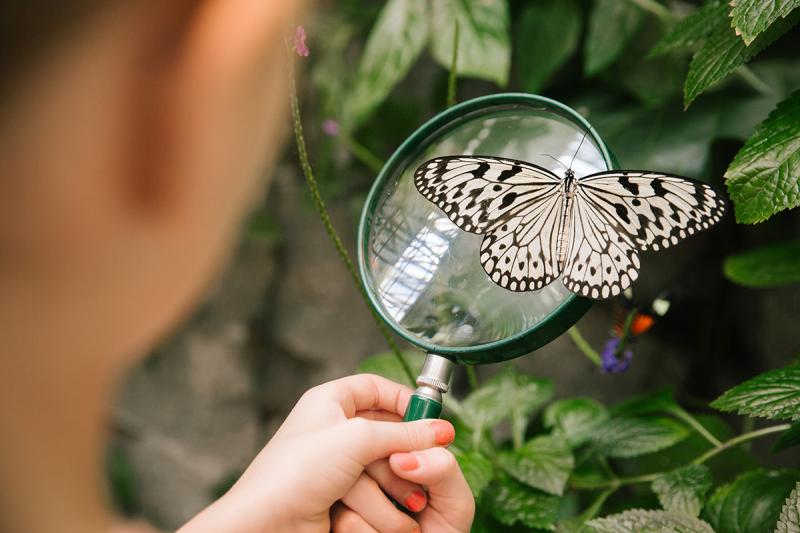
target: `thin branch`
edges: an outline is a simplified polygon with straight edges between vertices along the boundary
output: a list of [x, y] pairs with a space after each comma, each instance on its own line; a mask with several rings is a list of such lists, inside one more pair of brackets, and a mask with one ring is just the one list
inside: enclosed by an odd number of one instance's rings
[[784, 431], [790, 428], [791, 424], [780, 424], [782, 425], [772, 426], [740, 435], [731, 439], [708, 451], [704, 454], [694, 460], [692, 464], [701, 464], [722, 452], [739, 444], [764, 436]]
[[459, 27], [458, 20], [455, 20], [454, 25], [453, 50], [448, 80], [448, 86], [446, 104], [448, 108], [456, 104], [456, 91], [457, 69], [459, 38]]
[[470, 365], [466, 365], [466, 370], [469, 386], [471, 391], [476, 390], [479, 386], [479, 384], [476, 371], [474, 367]]
[[597, 366], [602, 366], [602, 362], [600, 356], [597, 351], [594, 350], [584, 338], [575, 325], [566, 331], [576, 346], [589, 360]]
[[679, 406], [675, 406], [667, 410], [668, 413], [683, 421], [689, 425], [715, 447], [720, 446], [722, 443], [712, 434], [693, 416], [688, 412]]
[[328, 212], [320, 193], [310, 162], [303, 131], [297, 95], [294, 66], [294, 60], [290, 46], [287, 42], [289, 74], [290, 104], [293, 122], [294, 134], [302, 170], [309, 188], [314, 204], [329, 237], [346, 268], [391, 350], [394, 354], [411, 384], [415, 384], [415, 377], [408, 363], [392, 337], [390, 331], [380, 318], [370, 302], [368, 296], [351, 259], [332, 223]]

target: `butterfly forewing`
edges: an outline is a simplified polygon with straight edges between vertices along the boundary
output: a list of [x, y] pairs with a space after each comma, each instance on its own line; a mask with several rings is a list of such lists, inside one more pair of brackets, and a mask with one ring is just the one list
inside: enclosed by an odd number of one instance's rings
[[644, 171], [611, 171], [594, 174], [578, 180], [577, 195], [583, 197], [589, 206], [621, 224], [639, 250], [657, 250], [671, 246], [683, 239], [718, 222], [724, 214], [726, 207], [725, 202], [715, 190], [706, 184], [683, 177]]
[[536, 290], [553, 281], [559, 273], [555, 250], [561, 218], [562, 180], [549, 170], [527, 163], [510, 159], [479, 156], [456, 156], [435, 158], [421, 165], [415, 173], [415, 185], [422, 194], [444, 211], [457, 226], [466, 231], [485, 235], [481, 245], [480, 258], [484, 269], [493, 281], [508, 289], [518, 291]]

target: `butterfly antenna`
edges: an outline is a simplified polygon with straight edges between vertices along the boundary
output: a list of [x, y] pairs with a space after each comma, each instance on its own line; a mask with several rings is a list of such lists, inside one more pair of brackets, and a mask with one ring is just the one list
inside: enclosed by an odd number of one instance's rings
[[552, 159], [563, 167], [567, 170], [569, 170], [569, 168], [556, 158], [551, 155], [547, 154], [540, 154], [547, 157], [548, 157]]
[[575, 154], [574, 154], [569, 166], [569, 169], [571, 169], [573, 163], [584, 141], [590, 130], [588, 128], [583, 135], [578, 147], [576, 150]]

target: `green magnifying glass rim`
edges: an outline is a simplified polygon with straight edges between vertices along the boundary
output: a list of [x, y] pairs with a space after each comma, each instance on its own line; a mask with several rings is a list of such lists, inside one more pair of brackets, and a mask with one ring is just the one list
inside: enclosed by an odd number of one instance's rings
[[570, 294], [544, 318], [529, 328], [513, 335], [487, 343], [471, 346], [448, 347], [428, 343], [400, 327], [384, 310], [367, 279], [367, 248], [373, 215], [387, 182], [428, 146], [430, 141], [437, 139], [475, 114], [493, 107], [511, 109], [515, 107], [554, 111], [578, 124], [590, 136], [602, 155], [608, 169], [620, 169], [617, 161], [597, 132], [585, 118], [576, 111], [563, 103], [542, 96], [524, 93], [502, 93], [475, 98], [458, 104], [436, 115], [421, 126], [401, 144], [388, 160], [377, 177], [367, 197], [360, 219], [357, 244], [359, 272], [371, 306], [381, 319], [399, 336], [428, 353], [433, 353], [463, 364], [480, 364], [500, 362], [529, 353], [547, 344], [573, 326], [592, 305], [592, 300]]

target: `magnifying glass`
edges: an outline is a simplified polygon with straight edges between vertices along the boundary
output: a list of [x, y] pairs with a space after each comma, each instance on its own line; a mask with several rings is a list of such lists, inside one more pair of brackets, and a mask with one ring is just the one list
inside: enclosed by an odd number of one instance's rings
[[361, 276], [372, 306], [393, 331], [428, 354], [404, 419], [438, 418], [442, 408], [442, 394], [447, 392], [454, 363], [473, 364], [495, 363], [530, 353], [564, 333], [591, 307], [591, 301], [571, 293], [558, 281], [535, 292], [513, 292], [496, 285], [483, 270], [478, 257], [482, 236], [463, 231], [449, 220], [446, 214], [420, 194], [413, 183], [414, 173], [420, 164], [436, 156], [479, 155], [511, 158], [531, 162], [560, 174], [573, 158], [572, 168], [578, 176], [618, 168], [609, 150], [591, 125], [576, 111], [559, 102], [536, 95], [511, 93], [487, 96], [464, 102], [436, 115], [412, 134], [388, 160], [371, 189], [362, 213], [358, 235], [358, 259]]

